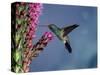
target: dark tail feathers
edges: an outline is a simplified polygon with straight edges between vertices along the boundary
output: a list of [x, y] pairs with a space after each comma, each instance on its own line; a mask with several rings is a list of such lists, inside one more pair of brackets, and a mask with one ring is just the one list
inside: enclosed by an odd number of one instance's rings
[[69, 53], [72, 53], [72, 49], [69, 43], [66, 41], [65, 46]]

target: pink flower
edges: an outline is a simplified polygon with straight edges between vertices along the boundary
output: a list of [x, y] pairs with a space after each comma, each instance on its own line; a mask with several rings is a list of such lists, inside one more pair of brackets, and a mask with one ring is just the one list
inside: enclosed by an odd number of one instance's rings
[[29, 17], [28, 22], [29, 20], [29, 25], [27, 31], [26, 38], [29, 50], [32, 46], [32, 42], [31, 43], [30, 40], [32, 41], [32, 38], [35, 38], [36, 37], [35, 32], [37, 28], [36, 25], [37, 27], [39, 17], [41, 12], [42, 4], [38, 3], [29, 3], [29, 7], [28, 14], [29, 12]]
[[44, 36], [45, 34], [45, 37], [52, 39], [53, 36], [51, 32], [45, 32]]

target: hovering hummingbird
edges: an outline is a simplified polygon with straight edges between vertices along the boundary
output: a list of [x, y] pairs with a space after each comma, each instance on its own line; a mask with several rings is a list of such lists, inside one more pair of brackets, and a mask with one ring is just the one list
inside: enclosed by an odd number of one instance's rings
[[79, 26], [79, 25], [76, 24], [62, 28], [58, 28], [55, 24], [51, 24], [49, 25], [48, 26], [48, 27], [58, 38], [60, 40], [65, 44], [65, 46], [69, 53], [73, 52], [72, 51], [72, 48], [71, 48], [69, 40], [68, 35], [72, 30]]

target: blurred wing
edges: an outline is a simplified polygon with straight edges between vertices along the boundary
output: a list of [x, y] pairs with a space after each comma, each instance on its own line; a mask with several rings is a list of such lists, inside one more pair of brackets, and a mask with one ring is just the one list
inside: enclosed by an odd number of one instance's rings
[[63, 36], [66, 36], [68, 34], [74, 29], [80, 25], [75, 24], [74, 25], [65, 27], [63, 28], [62, 29], [64, 33]]

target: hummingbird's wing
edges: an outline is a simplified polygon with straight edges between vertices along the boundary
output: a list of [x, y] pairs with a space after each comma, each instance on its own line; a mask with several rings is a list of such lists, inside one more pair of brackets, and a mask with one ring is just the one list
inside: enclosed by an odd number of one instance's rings
[[80, 25], [75, 24], [71, 26], [69, 26], [62, 28], [63, 32], [63, 37], [70, 33], [72, 30], [79, 26]]
[[69, 43], [68, 42], [67, 40], [65, 43], [65, 46], [69, 53], [72, 53], [72, 49]]

